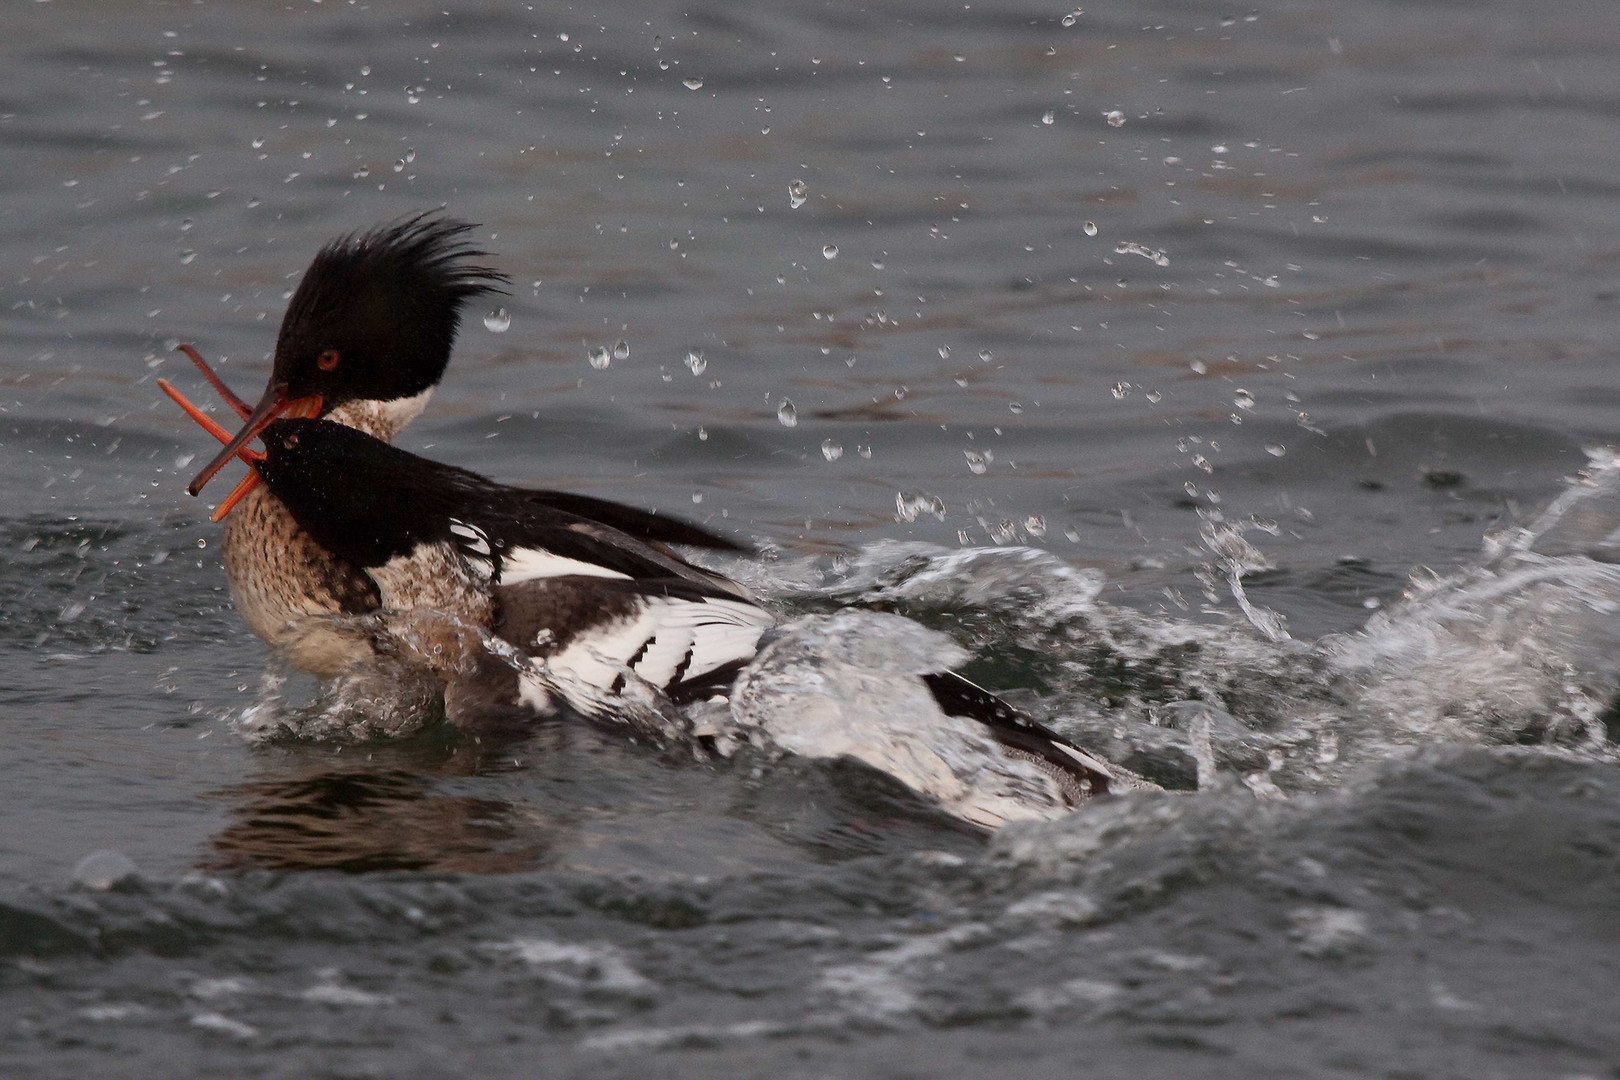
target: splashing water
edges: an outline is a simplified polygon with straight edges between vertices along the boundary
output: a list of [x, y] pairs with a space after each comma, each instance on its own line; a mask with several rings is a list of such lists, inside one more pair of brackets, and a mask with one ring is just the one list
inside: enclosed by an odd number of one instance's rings
[[1135, 254], [1148, 259], [1158, 266], [1164, 267], [1169, 265], [1169, 259], [1166, 253], [1135, 242], [1123, 241], [1116, 244], [1114, 250], [1115, 254]]
[[[1189, 622], [1103, 602], [1104, 575], [1036, 549], [1015, 547], [944, 549], [925, 544], [886, 542], [868, 546], [820, 571], [809, 560], [768, 563], [732, 559], [723, 570], [787, 608], [875, 609], [898, 613], [951, 639], [916, 638], [993, 665], [992, 685], [1043, 685], [1041, 697], [1021, 697], [1019, 707], [1084, 747], [1170, 789], [1207, 790], [1232, 781], [1255, 798], [1274, 800], [1339, 786], [1356, 768], [1438, 740], [1502, 746], [1537, 744], [1606, 761], [1619, 759], [1605, 727], [1620, 681], [1620, 457], [1602, 455], [1532, 526], [1489, 539], [1479, 561], [1448, 576], [1419, 576], [1404, 600], [1374, 615], [1362, 630], [1304, 643], [1290, 636], [1281, 617], [1249, 599], [1244, 580], [1272, 567], [1251, 539], [1278, 533], [1267, 521], [1228, 523], [1210, 513], [1199, 536], [1211, 559], [1203, 577], [1212, 604], [1224, 590], [1235, 610], [1205, 609], [1216, 621]], [[745, 743], [814, 756], [830, 725], [884, 724], [894, 701], [911, 701], [883, 662], [814, 688], [815, 651], [839, 635], [814, 620], [757, 668], [736, 717], [703, 706], [677, 711], [648, 687], [632, 683], [624, 725], [661, 745], [693, 745], [700, 736], [723, 748]], [[335, 680], [307, 707], [284, 704], [285, 665], [268, 673], [260, 700], [236, 724], [251, 739], [294, 737], [346, 742], [411, 734], [441, 720], [437, 683], [423, 675], [406, 630], [370, 618], [345, 621], [345, 631], [404, 639], [375, 665]], [[924, 493], [897, 493], [897, 519], [946, 518], [944, 501]], [[505, 647], [536, 681], [551, 677], [541, 666], [475, 628], [494, 655]], [[798, 733], [787, 730], [802, 683], [820, 704], [806, 703]], [[1045, 522], [1034, 516], [1022, 522], [1031, 537], [1044, 534]], [[966, 796], [918, 783], [947, 802]], [[859, 624], [850, 640], [868, 638], [875, 624]], [[587, 689], [564, 698], [589, 702]], [[618, 699], [593, 707], [620, 710]]]

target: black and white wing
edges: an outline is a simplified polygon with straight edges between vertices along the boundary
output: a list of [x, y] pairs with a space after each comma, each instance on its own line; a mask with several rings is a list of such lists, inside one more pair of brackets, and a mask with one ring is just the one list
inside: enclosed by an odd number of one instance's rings
[[499, 607], [497, 633], [527, 654], [544, 661], [548, 681], [529, 680], [519, 685], [522, 699], [542, 712], [550, 690], [558, 690], [576, 710], [590, 715], [604, 710], [632, 679], [647, 683], [678, 703], [722, 686], [756, 654], [762, 634], [777, 622], [773, 613], [746, 599], [697, 588], [682, 580], [646, 581], [576, 575], [566, 575], [503, 586], [496, 591]]
[[1083, 750], [978, 685], [953, 671], [925, 674], [922, 678], [944, 714], [977, 720], [1003, 748], [1037, 765], [1057, 782], [1071, 806], [1093, 796], [1107, 793], [1116, 786], [1131, 787], [1151, 786], [1119, 767]]

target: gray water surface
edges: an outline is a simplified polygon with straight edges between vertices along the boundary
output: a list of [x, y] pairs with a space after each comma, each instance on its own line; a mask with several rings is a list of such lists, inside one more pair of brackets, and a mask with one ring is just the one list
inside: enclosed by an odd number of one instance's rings
[[[0, 1066], [21, 1076], [508, 1076], [1610, 1075], [1617, 1059], [1619, 830], [1614, 466], [1570, 489], [1588, 449], [1620, 442], [1614, 336], [1620, 291], [1620, 25], [1607, 2], [1126, 3], [941, 5], [126, 3], [55, 0], [0, 12], [0, 694]], [[402, 740], [249, 739], [243, 712], [265, 700], [267, 653], [231, 610], [208, 504], [183, 491], [212, 446], [155, 388], [162, 375], [223, 413], [173, 345], [192, 341], [246, 397], [262, 387], [283, 304], [315, 249], [334, 236], [438, 205], [471, 222], [514, 292], [468, 318], [447, 380], [401, 445], [512, 482], [576, 489], [681, 514], [760, 544], [763, 558], [727, 567], [793, 611], [859, 605], [912, 615], [975, 653], [968, 670], [1058, 728], [1174, 788], [986, 838], [861, 768], [749, 756], [713, 764], [582, 724], [548, 723], [517, 745], [482, 746], [434, 728]], [[295, 680], [280, 692], [295, 715], [313, 689]]]

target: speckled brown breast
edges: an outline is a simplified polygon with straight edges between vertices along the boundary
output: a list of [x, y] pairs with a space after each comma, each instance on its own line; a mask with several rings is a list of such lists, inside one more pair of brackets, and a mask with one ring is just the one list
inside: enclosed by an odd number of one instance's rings
[[254, 634], [289, 657], [298, 667], [322, 678], [331, 678], [353, 663], [370, 657], [370, 641], [362, 634], [350, 633], [312, 616], [361, 615], [380, 608], [378, 588], [359, 569], [337, 559], [314, 542], [294, 521], [285, 508], [264, 486], [256, 487], [225, 519], [224, 560], [228, 584], [235, 605]]
[[[332, 556], [297, 525], [280, 501], [262, 485], [253, 489], [225, 518], [224, 560], [228, 584], [236, 608], [257, 636], [283, 653], [301, 669], [322, 678], [332, 678], [354, 663], [371, 660], [373, 652], [370, 635], [336, 626], [321, 617], [368, 614], [380, 609], [380, 592], [361, 570]], [[411, 398], [390, 402], [356, 401], [339, 406], [324, 417], [388, 441], [425, 408], [431, 389]]]

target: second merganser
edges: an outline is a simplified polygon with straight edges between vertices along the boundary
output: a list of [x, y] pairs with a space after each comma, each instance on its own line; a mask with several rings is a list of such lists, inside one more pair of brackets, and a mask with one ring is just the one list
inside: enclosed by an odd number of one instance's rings
[[[631, 681], [647, 685], [678, 703], [728, 687], [737, 672], [754, 658], [779, 618], [741, 585], [616, 529], [559, 508], [533, 492], [492, 482], [472, 472], [421, 458], [350, 428], [313, 419], [281, 419], [264, 428], [265, 453], [252, 468], [304, 530], [375, 583], [383, 608], [411, 636], [411, 652], [444, 680], [447, 716], [463, 728], [509, 723], [566, 709], [600, 718], [614, 711]], [[1006, 756], [1034, 764], [1051, 781], [1055, 806], [1070, 805], [1135, 779], [1052, 732], [952, 671], [918, 675], [943, 715], [975, 720]]]

